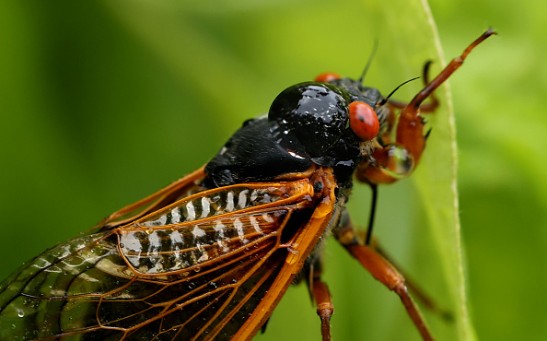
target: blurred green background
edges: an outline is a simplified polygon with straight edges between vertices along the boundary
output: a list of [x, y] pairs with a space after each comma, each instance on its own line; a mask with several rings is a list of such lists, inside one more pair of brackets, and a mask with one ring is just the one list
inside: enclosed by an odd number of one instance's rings
[[[48, 247], [84, 231], [121, 206], [141, 198], [207, 162], [244, 119], [266, 112], [273, 97], [287, 86], [329, 70], [356, 77], [360, 72], [376, 38], [381, 44], [366, 81], [386, 93], [401, 82], [419, 74], [424, 59], [435, 57], [430, 37], [421, 35], [426, 24], [418, 1], [380, 4], [375, 1], [170, 1], [156, 2], [141, 0], [77, 2], [67, 0], [51, 2], [5, 1], [0, 3], [0, 238], [0, 279]], [[508, 2], [432, 0], [430, 4], [447, 58], [452, 57], [489, 25], [501, 34], [474, 51], [466, 65], [451, 79], [459, 145], [459, 182], [462, 234], [465, 247], [470, 314], [479, 340], [547, 339], [547, 296], [543, 290], [547, 282], [547, 180], [547, 118], [542, 111], [547, 83], [545, 8], [537, 1]], [[332, 325], [337, 340], [414, 340], [419, 339], [396, 297], [371, 279], [332, 241], [326, 251], [326, 278], [333, 293], [336, 310]], [[429, 239], [412, 181], [406, 181], [382, 190], [376, 234], [411, 275], [442, 304], [447, 305], [442, 273], [422, 239]], [[294, 339], [319, 340], [319, 325], [304, 287], [291, 288], [258, 340]], [[428, 312], [426, 318], [439, 339], [457, 339], [452, 327]], [[416, 84], [403, 88], [396, 97], [407, 99], [420, 85]], [[357, 189], [355, 203], [366, 202], [367, 189]]]

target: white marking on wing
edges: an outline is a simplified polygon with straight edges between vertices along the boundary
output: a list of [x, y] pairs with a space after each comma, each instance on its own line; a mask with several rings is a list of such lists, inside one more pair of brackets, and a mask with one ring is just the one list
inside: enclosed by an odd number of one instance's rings
[[227, 201], [226, 207], [226, 211], [228, 212], [232, 212], [234, 209], [234, 195], [233, 191], [229, 191], [227, 194], [226, 203]]
[[193, 234], [195, 238], [199, 238], [205, 236], [206, 232], [197, 225], [195, 225], [192, 231], [192, 235]]
[[255, 216], [250, 216], [250, 222], [253, 227], [254, 228], [256, 232], [263, 234], [263, 232], [259, 225], [259, 224]]
[[187, 221], [191, 221], [195, 220], [196, 215], [195, 213], [195, 209], [193, 204], [192, 201], [191, 201], [186, 204], [187, 214], [186, 222]]
[[247, 203], [247, 196], [248, 190], [244, 190], [240, 192], [238, 196], [238, 201], [237, 206], [242, 209], [246, 207]]
[[208, 198], [206, 197], [202, 197], [201, 202], [202, 207], [202, 211], [201, 218], [205, 218], [205, 217], [209, 216], [210, 210], [210, 202]]
[[270, 223], [274, 222], [274, 220], [269, 214], [265, 213], [262, 214], [262, 219], [267, 222]]
[[181, 215], [180, 208], [178, 207], [176, 207], [171, 210], [171, 222], [172, 224], [176, 224], [180, 222], [181, 220]]
[[247, 243], [248, 241], [245, 237], [245, 235], [243, 229], [243, 224], [239, 218], [236, 218], [234, 221], [233, 225], [237, 232], [238, 236], [242, 243]]

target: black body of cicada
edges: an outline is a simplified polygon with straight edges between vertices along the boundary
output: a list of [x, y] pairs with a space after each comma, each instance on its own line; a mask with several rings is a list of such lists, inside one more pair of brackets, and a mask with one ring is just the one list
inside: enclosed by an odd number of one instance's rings
[[[362, 101], [373, 107], [383, 99], [377, 89], [365, 87], [355, 80], [344, 78], [331, 83], [309, 82], [294, 85], [281, 92], [272, 103], [268, 115], [247, 121], [230, 139], [221, 150], [207, 165], [205, 170], [208, 176], [207, 184], [212, 187], [229, 185], [240, 182], [267, 181], [288, 173], [303, 172], [313, 165], [332, 167], [339, 185], [346, 187], [351, 185], [351, 178], [356, 166], [367, 156], [363, 154], [363, 142], [352, 130], [349, 125], [349, 114], [348, 105], [355, 101]], [[386, 121], [380, 116], [380, 122]]]

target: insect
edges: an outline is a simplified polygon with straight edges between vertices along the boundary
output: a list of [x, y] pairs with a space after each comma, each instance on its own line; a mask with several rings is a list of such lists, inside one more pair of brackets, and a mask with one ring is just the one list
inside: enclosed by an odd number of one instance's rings
[[424, 120], [420, 112], [433, 111], [438, 105], [433, 93], [463, 62], [471, 50], [495, 32], [488, 30], [473, 42], [431, 81], [427, 78], [428, 63], [424, 69], [425, 87], [406, 105], [382, 96], [377, 89], [362, 85], [362, 80], [342, 78], [334, 74], [321, 74], [315, 81], [297, 84], [281, 92], [272, 103], [268, 115], [246, 121], [208, 164], [152, 195], [112, 214], [89, 233], [49, 249], [28, 263], [0, 285], [0, 320], [5, 327], [0, 330], [0, 340], [100, 339], [105, 340], [248, 340], [264, 327], [275, 307], [291, 283], [298, 279], [305, 281], [316, 304], [324, 340], [330, 340], [330, 323], [333, 307], [327, 285], [321, 278], [321, 246], [325, 236], [331, 234], [374, 277], [400, 297], [410, 317], [424, 340], [433, 340], [432, 336], [406, 289], [404, 278], [371, 242], [371, 222], [365, 239], [353, 228], [345, 208], [354, 178], [371, 186], [375, 197], [377, 185], [394, 182], [412, 173], [425, 147]]

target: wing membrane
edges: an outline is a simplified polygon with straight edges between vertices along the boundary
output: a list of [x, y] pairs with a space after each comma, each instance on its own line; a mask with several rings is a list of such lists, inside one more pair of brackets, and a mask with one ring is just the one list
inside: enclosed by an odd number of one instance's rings
[[125, 207], [112, 214], [102, 221], [96, 228], [98, 229], [105, 230], [124, 225], [141, 217], [157, 210], [180, 199], [205, 190], [200, 184], [205, 175], [203, 166], [194, 172], [176, 181], [162, 189], [147, 197]]
[[135, 215], [136, 219], [123, 226], [107, 229], [95, 234], [77, 238], [53, 248], [36, 258], [0, 286], [0, 339], [13, 339], [13, 335], [18, 335], [20, 339], [54, 339], [62, 336], [72, 340], [84, 339], [92, 335], [92, 339], [146, 339], [169, 340], [176, 338], [185, 339], [225, 339], [236, 332], [258, 305], [263, 293], [277, 276], [289, 251], [282, 244], [283, 231], [294, 215], [313, 211], [313, 189], [308, 179], [290, 182], [237, 185], [199, 192], [182, 198], [152, 213]]

